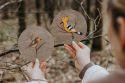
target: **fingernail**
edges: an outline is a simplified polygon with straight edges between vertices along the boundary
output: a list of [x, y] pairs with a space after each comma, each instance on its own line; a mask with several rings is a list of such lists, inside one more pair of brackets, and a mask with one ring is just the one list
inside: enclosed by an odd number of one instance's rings
[[68, 47], [68, 45], [66, 44], [64, 44], [64, 47]]
[[64, 48], [66, 48], [67, 47], [64, 43]]
[[84, 43], [80, 42], [78, 42], [82, 44]]
[[39, 61], [36, 57], [36, 63], [39, 63]]
[[72, 41], [72, 44], [75, 44], [75, 41]]

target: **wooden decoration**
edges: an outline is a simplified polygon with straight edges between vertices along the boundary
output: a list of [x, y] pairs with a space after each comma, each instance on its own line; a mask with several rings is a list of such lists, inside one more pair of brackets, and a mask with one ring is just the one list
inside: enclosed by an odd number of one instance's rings
[[32, 61], [36, 58], [40, 59], [40, 61], [43, 60], [47, 60], [52, 53], [54, 48], [54, 39], [50, 33], [42, 27], [34, 26], [35, 27], [30, 27], [28, 28], [23, 32], [22, 33], [20, 37], [19, 36], [18, 44], [19, 50], [21, 54], [20, 57], [21, 58], [27, 61]]
[[[74, 41], [78, 42], [84, 39], [86, 35], [87, 29], [87, 24], [85, 19], [83, 15], [78, 12], [74, 10], [68, 9], [70, 10], [66, 10], [62, 11], [57, 15], [55, 17], [52, 24], [51, 31], [52, 34], [55, 38], [55, 45], [62, 44], [67, 43], [65, 44], [70, 44], [73, 39]], [[66, 28], [65, 30], [66, 27], [66, 25], [68, 29], [73, 31], [69, 32], [71, 31], [68, 32]]]

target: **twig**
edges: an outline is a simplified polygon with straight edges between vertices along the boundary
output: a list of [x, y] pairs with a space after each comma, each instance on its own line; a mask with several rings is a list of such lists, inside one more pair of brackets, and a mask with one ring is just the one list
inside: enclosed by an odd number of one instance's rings
[[30, 80], [29, 79], [25, 74], [21, 68], [20, 66], [19, 69], [19, 70], [22, 74], [26, 81]]
[[[15, 52], [19, 52], [19, 49], [15, 49], [13, 50], [9, 50], [4, 52], [0, 54], [0, 58], [1, 57], [10, 53]], [[103, 35], [93, 36], [95, 37], [90, 37], [90, 34], [89, 37], [87, 37], [84, 39], [80, 41], [86, 41], [97, 38], [102, 36]], [[57, 47], [64, 46], [64, 44], [58, 44], [53, 46], [56, 48]]]
[[102, 37], [104, 35], [100, 35], [92, 37], [82, 40], [80, 41], [86, 41], [97, 38]]
[[8, 2], [7, 2], [4, 4], [0, 6], [0, 10], [9, 5], [14, 3], [23, 1], [24, 0], [19, 0], [17, 1], [13, 0]]
[[[85, 0], [81, 1], [82, 2], [75, 0], [78, 4], [80, 4], [81, 7], [83, 11], [89, 20], [91, 20], [94, 24], [94, 31], [92, 31], [89, 35], [88, 34], [84, 40], [87, 39], [89, 39], [90, 36], [95, 34], [96, 32], [97, 34], [97, 26], [99, 25], [101, 19], [101, 15], [102, 15], [100, 11], [99, 10], [98, 8], [99, 15], [94, 19], [89, 16], [86, 11], [84, 7], [83, 6]], [[97, 23], [96, 23], [98, 19], [99, 19], [99, 22]], [[99, 29], [99, 31], [100, 31], [100, 30]], [[93, 36], [93, 38], [94, 38], [94, 37]]]
[[0, 58], [1, 57], [10, 53], [15, 52], [19, 52], [19, 49], [15, 49], [13, 50], [9, 50], [4, 52], [0, 54]]
[[[37, 13], [41, 13], [45, 15], [46, 13], [43, 11], [25, 11], [26, 14], [32, 14]], [[5, 11], [5, 13], [17, 13], [18, 11], [17, 10], [15, 11]], [[3, 13], [1, 10], [0, 13]], [[21, 12], [19, 12], [19, 13], [20, 13]]]
[[56, 45], [53, 46], [56, 47], [64, 46], [64, 44], [58, 44]]
[[93, 20], [87, 13], [84, 7], [83, 6], [84, 1], [83, 0], [80, 4], [81, 7], [85, 14], [88, 18], [89, 20]]
[[9, 66], [7, 67], [0, 67], [0, 69], [11, 70], [15, 69], [20, 68], [30, 63], [31, 61], [27, 62], [26, 63], [22, 65], [16, 64], [18, 66], [14, 67]]

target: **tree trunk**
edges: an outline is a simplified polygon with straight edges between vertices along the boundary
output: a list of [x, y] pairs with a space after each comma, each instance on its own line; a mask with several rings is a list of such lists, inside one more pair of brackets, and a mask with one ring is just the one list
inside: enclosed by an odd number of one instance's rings
[[[8, 5], [6, 6], [0, 10], [2, 16], [0, 17], [5, 20], [9, 18], [8, 11], [9, 8]], [[0, 6], [1, 6], [8, 2], [8, 0], [0, 0]]]
[[20, 35], [24, 30], [26, 28], [25, 17], [25, 1], [23, 1], [19, 3], [20, 5], [19, 9], [18, 10], [18, 15], [17, 13], [18, 17], [18, 21], [19, 27], [18, 33], [19, 31], [18, 36], [20, 36]]
[[[92, 46], [93, 50], [99, 51], [102, 50], [102, 37], [98, 37], [100, 38], [93, 39], [93, 43]], [[101, 21], [97, 27], [97, 31], [94, 33], [97, 33], [93, 35], [95, 36], [102, 35], [102, 18]], [[97, 11], [97, 7], [100, 11], [101, 13], [101, 4], [96, 0], [96, 5], [95, 3], [96, 7], [95, 16], [96, 17], [100, 15], [98, 9]], [[97, 25], [99, 21], [99, 17], [96, 22], [96, 26]]]
[[79, 11], [80, 5], [77, 1], [76, 3], [76, 0], [73, 0], [71, 4], [72, 9], [75, 9], [73, 10]]
[[41, 24], [41, 12], [40, 14], [41, 10], [40, 12], [41, 8], [41, 4], [40, 0], [35, 0], [36, 6], [36, 12], [37, 10], [36, 15], [37, 25], [40, 26]]
[[50, 18], [50, 22], [52, 23], [54, 16], [55, 4], [55, 0], [44, 0], [45, 7], [44, 8], [45, 12], [47, 13], [49, 18]]
[[[87, 8], [86, 7], [87, 13], [90, 17], [90, 0], [86, 0]], [[87, 18], [87, 36], [90, 32], [90, 20], [91, 19]]]
[[2, 12], [3, 12], [2, 15], [2, 19], [6, 20], [7, 19], [9, 18], [8, 11], [8, 7], [7, 7], [5, 8], [4, 8]]

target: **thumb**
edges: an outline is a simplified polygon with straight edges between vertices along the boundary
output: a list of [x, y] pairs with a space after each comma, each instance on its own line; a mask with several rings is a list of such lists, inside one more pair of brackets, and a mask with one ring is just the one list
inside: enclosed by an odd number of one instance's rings
[[72, 45], [76, 51], [77, 50], [81, 48], [75, 43], [77, 42], [72, 41]]
[[37, 59], [36, 58], [34, 68], [39, 68], [40, 64], [39, 60]]
[[40, 79], [45, 80], [44, 74], [41, 70], [40, 67], [40, 63], [38, 59], [36, 59], [33, 71], [32, 72], [32, 79]]

